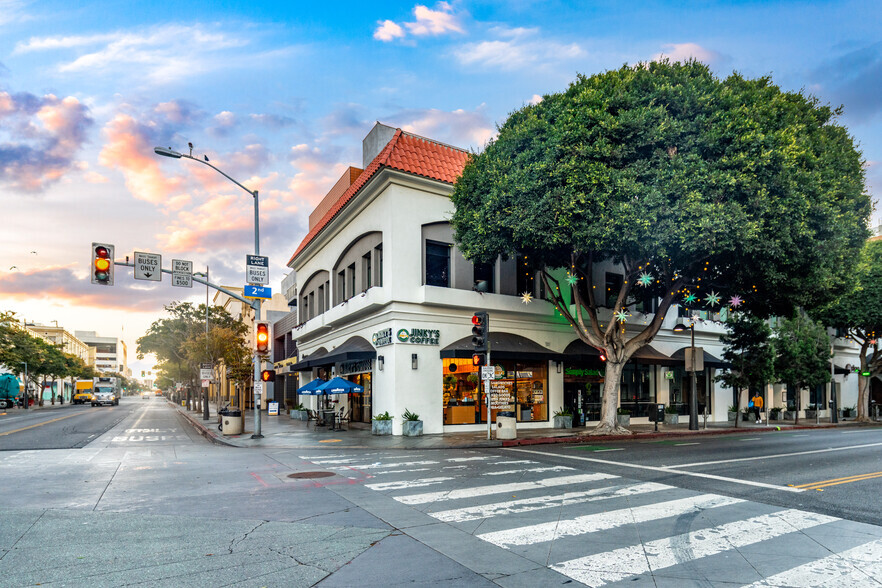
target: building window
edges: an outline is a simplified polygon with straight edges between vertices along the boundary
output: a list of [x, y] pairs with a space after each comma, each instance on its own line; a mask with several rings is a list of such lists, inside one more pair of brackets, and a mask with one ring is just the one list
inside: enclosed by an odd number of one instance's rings
[[369, 252], [362, 257], [363, 291], [369, 289], [372, 285], [372, 254], [373, 253]]
[[356, 292], [356, 277], [355, 264], [353, 263], [346, 269], [349, 274], [349, 286], [348, 297], [350, 298], [354, 296]]
[[494, 275], [494, 264], [480, 263], [475, 263], [473, 272], [474, 286], [475, 290], [482, 292], [494, 292], [494, 283], [493, 279]]
[[614, 308], [623, 284], [623, 276], [620, 274], [607, 272], [605, 275], [605, 306], [609, 308]]
[[810, 388], [809, 399], [809, 409], [820, 410], [824, 410], [827, 408], [826, 403], [826, 384], [820, 384]]
[[[495, 422], [498, 411], [514, 412], [519, 422], [548, 420], [547, 371], [547, 362], [519, 362], [503, 360], [495, 364], [503, 370], [501, 376], [491, 382], [492, 389], [498, 398], [508, 399], [508, 404], [491, 407], [491, 422]], [[486, 400], [479, 376], [479, 368], [466, 359], [444, 359], [442, 382], [443, 391], [444, 425], [487, 423], [487, 411]]]
[[346, 299], [345, 286], [346, 282], [345, 277], [345, 269], [338, 272], [338, 281], [336, 295], [336, 303], [341, 303]]
[[325, 310], [330, 309], [330, 282], [329, 280], [325, 282], [324, 291], [324, 306]]
[[450, 244], [426, 240], [426, 269], [425, 284], [432, 286], [449, 287], [450, 253]]
[[377, 256], [376, 260], [377, 266], [377, 286], [382, 287], [383, 285], [383, 249], [381, 244], [376, 247], [375, 250]]
[[324, 285], [318, 287], [317, 302], [317, 314], [322, 314], [326, 310], [324, 306], [325, 300]]

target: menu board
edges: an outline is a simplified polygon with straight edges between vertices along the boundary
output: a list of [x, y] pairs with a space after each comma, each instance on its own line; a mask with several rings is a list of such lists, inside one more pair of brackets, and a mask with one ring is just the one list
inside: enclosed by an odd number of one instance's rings
[[510, 380], [495, 380], [490, 382], [490, 399], [491, 409], [513, 410], [513, 382]]

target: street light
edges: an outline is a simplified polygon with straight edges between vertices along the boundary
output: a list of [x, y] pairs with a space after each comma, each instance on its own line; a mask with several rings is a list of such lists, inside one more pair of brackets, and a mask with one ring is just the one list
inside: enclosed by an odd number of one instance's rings
[[[159, 155], [176, 159], [186, 158], [196, 161], [213, 169], [241, 188], [252, 196], [254, 204], [254, 255], [259, 257], [259, 201], [258, 190], [250, 190], [242, 184], [209, 162], [206, 155], [201, 159], [192, 156], [193, 145], [189, 143], [190, 153], [186, 154], [175, 151], [170, 148], [155, 147], [154, 152]], [[254, 433], [251, 439], [263, 438], [261, 432], [260, 407], [255, 396], [254, 423]], [[253, 382], [258, 383], [260, 376], [261, 360], [255, 352], [253, 359]], [[251, 306], [255, 309], [255, 320], [260, 320], [261, 312], [261, 304], [260, 299], [255, 299]]]
[[678, 324], [673, 327], [673, 332], [681, 332], [688, 329], [691, 333], [690, 358], [692, 364], [688, 366], [691, 373], [691, 390], [689, 408], [690, 413], [689, 418], [689, 430], [699, 430], [698, 423], [696, 385], [695, 359], [696, 355], [694, 341], [694, 322], [691, 322], [690, 325]]
[[[196, 272], [192, 275], [197, 276], [204, 277], [206, 282], [205, 322], [206, 348], [208, 351], [209, 315], [208, 311], [209, 301], [209, 267], [206, 265], [206, 272]], [[209, 420], [209, 400], [208, 387], [205, 387], [203, 397], [203, 420]]]

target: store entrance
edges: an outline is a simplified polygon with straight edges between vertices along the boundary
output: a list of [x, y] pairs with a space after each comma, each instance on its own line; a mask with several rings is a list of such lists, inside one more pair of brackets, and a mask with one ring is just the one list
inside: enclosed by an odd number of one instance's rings
[[570, 410], [573, 415], [573, 426], [584, 426], [587, 422], [600, 420], [601, 398], [604, 378], [601, 366], [591, 366], [589, 367], [567, 367], [564, 376], [564, 407]]
[[371, 409], [372, 388], [371, 385], [372, 381], [370, 373], [363, 373], [349, 376], [346, 378], [365, 388], [362, 394], [350, 393], [348, 396], [349, 404], [351, 411], [351, 422], [370, 423], [372, 418]]

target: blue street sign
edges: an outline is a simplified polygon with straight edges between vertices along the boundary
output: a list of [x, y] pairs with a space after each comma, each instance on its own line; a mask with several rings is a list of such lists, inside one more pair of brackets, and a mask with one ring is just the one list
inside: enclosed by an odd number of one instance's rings
[[271, 299], [272, 297], [271, 287], [250, 285], [245, 285], [243, 295], [245, 298], [266, 299]]

